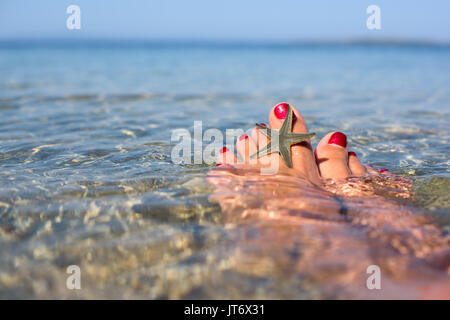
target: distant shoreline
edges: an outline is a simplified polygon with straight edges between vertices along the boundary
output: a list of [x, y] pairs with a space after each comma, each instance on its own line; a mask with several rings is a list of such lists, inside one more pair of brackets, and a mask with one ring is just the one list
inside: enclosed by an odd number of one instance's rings
[[312, 47], [398, 47], [439, 48], [450, 48], [450, 42], [442, 42], [430, 40], [383, 39], [360, 39], [338, 40], [310, 40], [276, 41], [254, 41], [232, 40], [153, 40], [131, 39], [82, 39], [78, 38], [72, 39], [68, 38], [62, 39], [38, 39], [0, 39], [0, 48], [42, 47], [67, 47], [71, 46], [76, 47], [176, 47], [180, 46], [187, 47], [271, 47], [291, 48]]

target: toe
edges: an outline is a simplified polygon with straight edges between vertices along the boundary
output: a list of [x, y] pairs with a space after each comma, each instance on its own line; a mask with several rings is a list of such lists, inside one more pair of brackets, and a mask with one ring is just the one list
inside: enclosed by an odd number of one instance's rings
[[223, 147], [219, 152], [217, 163], [217, 165], [225, 165], [223, 164], [232, 165], [237, 164], [237, 158], [234, 153], [227, 148], [225, 147]]
[[[310, 180], [314, 182], [318, 182], [320, 181], [317, 167], [311, 145], [309, 140], [308, 140], [291, 147], [291, 151], [293, 168], [300, 171]], [[269, 115], [269, 119], [270, 127], [274, 129], [280, 129], [287, 115], [288, 105], [287, 103], [280, 103], [273, 107]], [[290, 105], [294, 113], [293, 118], [292, 132], [299, 133], [304, 133], [309, 132], [305, 121], [298, 110], [294, 106]]]
[[338, 132], [333, 132], [326, 135], [319, 143], [316, 149], [315, 154], [317, 163], [321, 177], [325, 179], [343, 179], [351, 175], [351, 172], [348, 166], [348, 158], [347, 139], [344, 133]]
[[244, 163], [251, 163], [255, 162], [255, 164], [257, 163], [256, 159], [250, 159], [250, 156], [257, 152], [257, 148], [256, 143], [253, 139], [246, 134], [242, 134], [238, 139], [236, 146], [237, 151], [241, 158]]
[[350, 170], [353, 176], [361, 176], [365, 174], [366, 173], [366, 169], [362, 164], [357, 156], [355, 152], [351, 151], [348, 154], [348, 162]]
[[[252, 129], [251, 136], [257, 147], [258, 148], [262, 147], [267, 144], [267, 140], [266, 136], [261, 133], [259, 128], [257, 127], [256, 126], [253, 130]], [[259, 123], [259, 125], [266, 127], [268, 126], [264, 123]]]
[[385, 168], [380, 168], [379, 171], [379, 173], [389, 174], [389, 170]]
[[380, 172], [371, 165], [367, 165], [365, 166], [366, 172], [367, 172], [373, 175], [378, 175], [379, 173]]

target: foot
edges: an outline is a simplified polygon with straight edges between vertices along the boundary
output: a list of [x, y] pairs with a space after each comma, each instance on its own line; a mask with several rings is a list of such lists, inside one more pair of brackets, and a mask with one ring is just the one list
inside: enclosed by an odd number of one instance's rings
[[[293, 168], [290, 174], [297, 176], [301, 176], [307, 180], [317, 185], [321, 185], [323, 179], [341, 180], [353, 176], [361, 176], [367, 173], [368, 169], [362, 165], [355, 152], [349, 151], [347, 141], [346, 135], [340, 132], [330, 132], [319, 143], [314, 152], [310, 140], [291, 146], [291, 151]], [[239, 138], [236, 144], [236, 149], [241, 160], [230, 150], [226, 148], [222, 149], [218, 157], [218, 165], [235, 165], [268, 166], [274, 164], [284, 172], [289, 172], [280, 155], [276, 153], [265, 156], [257, 160], [250, 159], [250, 156], [267, 145], [268, 140], [264, 134], [256, 126], [252, 132], [251, 136], [243, 135]], [[288, 103], [280, 103], [271, 109], [269, 116], [269, 127], [272, 129], [280, 129], [286, 117], [288, 109]], [[293, 119], [292, 132], [299, 133], [307, 133], [308, 129], [305, 121], [299, 112], [295, 107], [291, 106], [294, 114]], [[374, 174], [375, 170], [369, 169]]]
[[[349, 150], [347, 138], [342, 132], [331, 132], [324, 136], [314, 151], [309, 140], [291, 147], [293, 169], [287, 168], [279, 154], [271, 154], [254, 161], [249, 157], [267, 144], [265, 136], [255, 127], [250, 136], [241, 136], [236, 145], [237, 155], [224, 147], [218, 157], [218, 169], [209, 171], [207, 180], [215, 187], [211, 199], [220, 205], [224, 222], [229, 226], [240, 225], [240, 232], [252, 234], [236, 245], [250, 247], [244, 255], [235, 260], [235, 269], [247, 270], [249, 266], [270, 265], [269, 270], [279, 270], [284, 274], [287, 263], [291, 274], [298, 274], [318, 284], [325, 296], [338, 292], [346, 292], [352, 298], [448, 298], [450, 283], [448, 276], [450, 268], [450, 238], [441, 232], [428, 217], [418, 215], [409, 208], [389, 198], [406, 198], [410, 196], [411, 183], [406, 179], [392, 174], [385, 170], [362, 165], [356, 154]], [[367, 290], [366, 284], [367, 274], [366, 269], [373, 264], [381, 268], [384, 290]], [[269, 116], [269, 127], [278, 130], [286, 117], [287, 105], [282, 102], [271, 109]], [[305, 121], [297, 109], [293, 108], [294, 115], [293, 132], [304, 133], [308, 131]], [[261, 166], [274, 164], [279, 166], [278, 173], [273, 175], [261, 175]], [[295, 254], [284, 255], [284, 251]]]

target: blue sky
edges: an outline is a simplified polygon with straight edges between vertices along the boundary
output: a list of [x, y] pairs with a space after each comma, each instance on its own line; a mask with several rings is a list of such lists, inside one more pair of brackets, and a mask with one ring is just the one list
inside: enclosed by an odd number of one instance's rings
[[[0, 0], [0, 39], [44, 39], [48, 38], [71, 39], [75, 38], [96, 39], [195, 40], [234, 40], [253, 41], [327, 40], [339, 40], [355, 38], [382, 38], [425, 39], [450, 42], [450, 0], [421, 1], [417, 0], [311, 0], [307, 1], [295, 0], [132, 0]], [[371, 4], [377, 4], [381, 9], [381, 31], [369, 31], [366, 27], [366, 7]], [[66, 9], [71, 3], [81, 7], [81, 30], [68, 30], [65, 23], [68, 16]]]

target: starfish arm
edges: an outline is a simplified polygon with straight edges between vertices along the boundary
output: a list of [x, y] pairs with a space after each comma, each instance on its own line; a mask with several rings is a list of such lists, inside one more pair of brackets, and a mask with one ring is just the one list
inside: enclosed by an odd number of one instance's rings
[[290, 151], [290, 147], [285, 145], [286, 144], [281, 144], [280, 147], [279, 146], [281, 156], [285, 164], [290, 168], [292, 168], [292, 160]]
[[296, 144], [309, 139], [316, 135], [314, 134], [316, 133], [291, 133], [285, 137], [285, 140], [289, 145]]
[[250, 156], [251, 159], [259, 158], [263, 156], [268, 155], [272, 153], [279, 152], [279, 150], [278, 146], [274, 145], [273, 146], [271, 142], [269, 142], [266, 146], [262, 148], [255, 153]]
[[291, 133], [292, 127], [292, 109], [289, 103], [288, 106], [287, 115], [280, 130], [280, 135], [286, 134], [287, 133]]
[[256, 124], [256, 127], [260, 129], [263, 134], [270, 138], [272, 136], [273, 132], [273, 130], [272, 129], [262, 125], [258, 124]]

